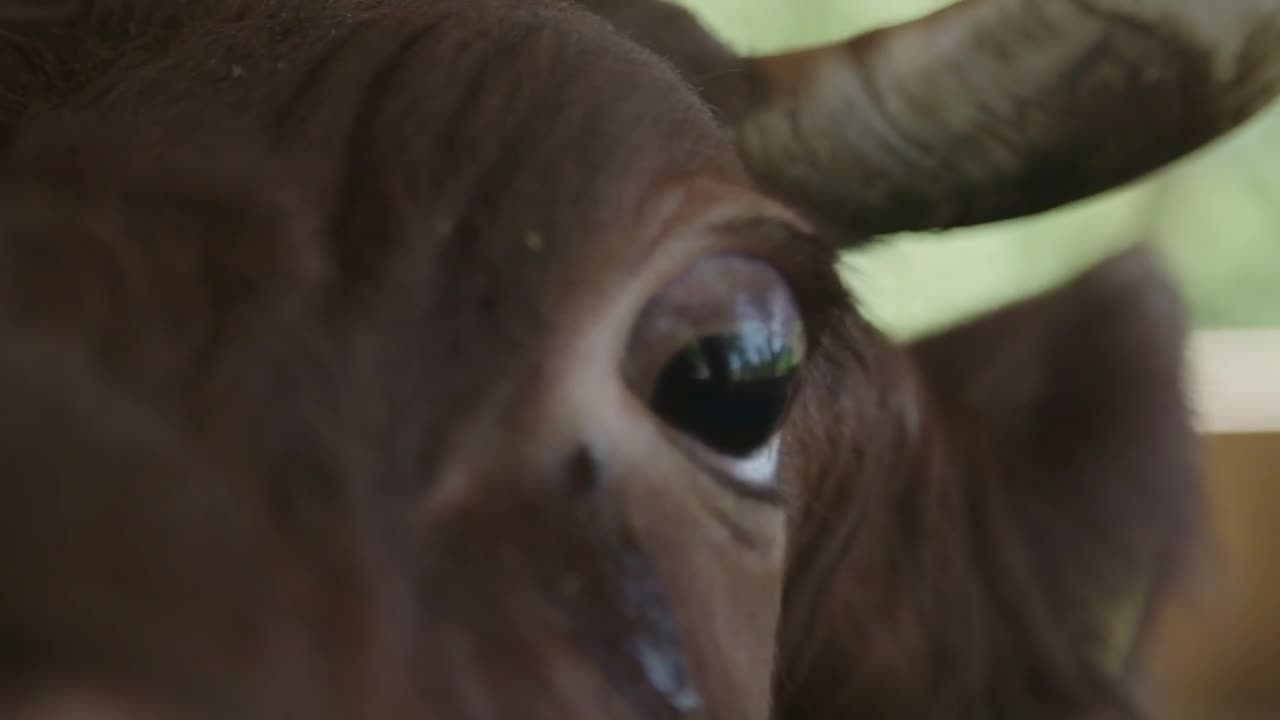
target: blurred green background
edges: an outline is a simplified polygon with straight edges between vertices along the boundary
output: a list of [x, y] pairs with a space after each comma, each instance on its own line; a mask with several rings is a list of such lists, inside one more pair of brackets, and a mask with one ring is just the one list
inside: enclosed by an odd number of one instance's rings
[[[1188, 298], [1197, 328], [1280, 327], [1280, 105], [1275, 107], [1215, 144], [1137, 183], [1041, 216], [942, 233], [898, 236], [847, 256], [844, 273], [860, 297], [868, 315], [892, 335], [907, 339], [1057, 284], [1104, 256], [1134, 241], [1149, 240], [1161, 250]], [[830, 41], [879, 26], [907, 20], [948, 4], [943, 0], [682, 0], [732, 47], [748, 54], [776, 51]]]

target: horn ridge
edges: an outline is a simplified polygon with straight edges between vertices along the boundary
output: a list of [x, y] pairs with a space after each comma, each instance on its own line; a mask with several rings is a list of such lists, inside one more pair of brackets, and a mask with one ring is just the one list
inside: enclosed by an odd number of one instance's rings
[[1280, 0], [1053, 0], [966, 0], [914, 21], [865, 33], [840, 43], [749, 60], [757, 85], [757, 102], [738, 127], [744, 158], [765, 184], [822, 219], [856, 235], [972, 225], [1044, 211], [1125, 184], [1194, 151], [1253, 116], [1280, 93]]

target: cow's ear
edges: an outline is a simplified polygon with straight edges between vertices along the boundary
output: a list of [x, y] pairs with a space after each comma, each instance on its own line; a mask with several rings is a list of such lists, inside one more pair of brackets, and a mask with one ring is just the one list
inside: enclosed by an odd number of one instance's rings
[[1154, 603], [1177, 569], [1191, 536], [1198, 492], [1198, 446], [1183, 392], [1185, 313], [1178, 294], [1152, 253], [1142, 246], [1106, 260], [1063, 287], [915, 344], [911, 350], [933, 403], [942, 416], [940, 431], [948, 438], [949, 462], [990, 464], [997, 457], [995, 473], [978, 467], [965, 475], [977, 484], [997, 528], [986, 528], [996, 540], [1012, 545], [1005, 561], [1013, 566], [995, 572], [1020, 583], [1025, 624], [1051, 636], [1069, 662], [1089, 662], [1109, 673], [1127, 665]]

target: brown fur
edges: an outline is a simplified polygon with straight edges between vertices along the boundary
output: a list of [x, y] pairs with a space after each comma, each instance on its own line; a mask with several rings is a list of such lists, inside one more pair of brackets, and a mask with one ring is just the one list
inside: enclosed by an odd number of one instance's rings
[[[197, 718], [678, 718], [694, 690], [702, 718], [1110, 718], [1129, 712], [1122, 681], [1100, 666], [1105, 622], [1138, 573], [1167, 567], [1184, 534], [1194, 465], [1179, 389], [1181, 311], [1159, 272], [1142, 252], [1116, 260], [1067, 288], [907, 349], [894, 346], [862, 321], [834, 275], [834, 248], [752, 187], [715, 115], [682, 79], [726, 57], [686, 25], [688, 49], [662, 48], [674, 67], [583, 11], [549, 0], [316, 0], [153, 2], [89, 3], [67, 21], [31, 17], [26, 3], [9, 2], [0, 72], [5, 81], [0, 213], [0, 647], [0, 710], [32, 712], [83, 690], [106, 705]], [[783, 437], [784, 504], [735, 495], [712, 480], [616, 382], [595, 349], [681, 266], [711, 252], [750, 253], [777, 267], [795, 291], [813, 347]], [[603, 14], [644, 44], [648, 16], [610, 13]], [[707, 92], [724, 116], [747, 85]]]

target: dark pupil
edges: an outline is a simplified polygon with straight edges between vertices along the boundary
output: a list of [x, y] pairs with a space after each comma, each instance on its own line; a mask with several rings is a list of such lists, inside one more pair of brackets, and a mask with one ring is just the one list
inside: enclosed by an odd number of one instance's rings
[[720, 452], [741, 456], [761, 447], [775, 431], [786, 409], [792, 377], [799, 360], [795, 343], [757, 327], [724, 334], [703, 336], [687, 346], [668, 363], [659, 377], [652, 401], [653, 410], [667, 422]]

